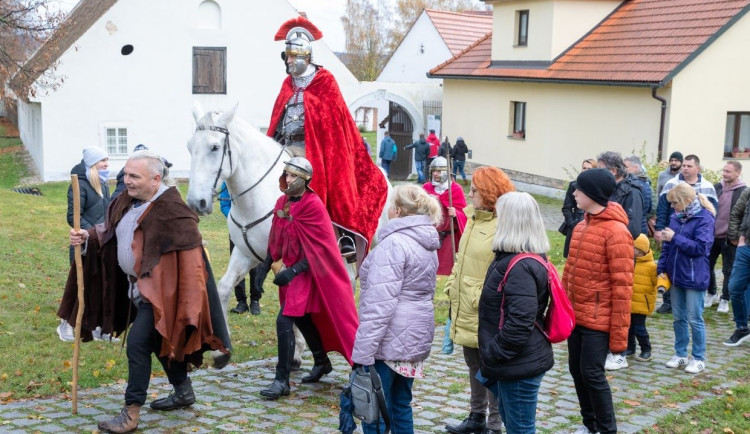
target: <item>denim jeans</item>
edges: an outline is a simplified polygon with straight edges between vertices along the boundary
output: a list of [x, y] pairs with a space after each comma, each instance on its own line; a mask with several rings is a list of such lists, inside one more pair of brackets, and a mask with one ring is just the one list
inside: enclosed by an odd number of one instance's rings
[[609, 333], [594, 330], [580, 326], [576, 326], [567, 341], [569, 356], [569, 370], [573, 378], [584, 424], [590, 432], [598, 432], [602, 434], [615, 433], [617, 429], [611, 391], [610, 387], [605, 375], [604, 366], [609, 349]]
[[498, 398], [499, 412], [506, 427], [506, 433], [531, 434], [535, 433], [536, 412], [538, 392], [544, 373], [533, 377], [510, 381], [498, 381], [490, 387], [492, 391]]
[[640, 314], [631, 314], [631, 322], [628, 335], [628, 350], [636, 351], [636, 338], [642, 352], [651, 352], [651, 347], [649, 335], [646, 326], [646, 315]]
[[415, 167], [417, 172], [418, 178], [418, 182], [421, 183], [426, 182], [425, 171], [425, 162], [424, 160], [420, 161], [415, 160]]
[[675, 352], [678, 357], [687, 357], [687, 347], [690, 340], [690, 332], [692, 332], [692, 355], [694, 359], [701, 360], [705, 360], [706, 343], [705, 332], [705, 324], [702, 316], [704, 308], [704, 291], [692, 289], [684, 289], [673, 285], [670, 291], [672, 294], [672, 310], [674, 319], [673, 324], [675, 336]]
[[387, 176], [391, 175], [390, 174], [390, 167], [392, 160], [381, 159], [381, 166], [385, 171]]
[[458, 171], [461, 175], [463, 180], [466, 180], [466, 176], [464, 172], [465, 160], [453, 160], [453, 167], [452, 172], [455, 179], [457, 173]]
[[750, 296], [750, 265], [750, 246], [737, 246], [735, 259], [730, 282], [729, 289], [735, 324], [737, 329], [748, 329], [748, 296]]
[[723, 279], [721, 299], [726, 300], [730, 299], [729, 291], [728, 287], [731, 277], [736, 249], [737, 247], [728, 242], [726, 238], [716, 238], [709, 255], [710, 281], [708, 291], [709, 294], [717, 294], [717, 289], [714, 268], [720, 254], [722, 257], [722, 271]]
[[[394, 434], [409, 434], [414, 432], [413, 425], [412, 409], [411, 408], [413, 378], [409, 378], [399, 375], [390, 368], [382, 361], [376, 360], [374, 366], [380, 377], [391, 422], [391, 432]], [[377, 424], [362, 424], [362, 429], [364, 434], [385, 433], [385, 424], [381, 417], [379, 432]]]

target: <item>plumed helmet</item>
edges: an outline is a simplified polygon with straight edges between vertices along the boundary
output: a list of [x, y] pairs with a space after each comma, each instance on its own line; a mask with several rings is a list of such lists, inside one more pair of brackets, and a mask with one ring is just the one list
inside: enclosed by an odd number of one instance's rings
[[313, 171], [311, 163], [306, 158], [302, 157], [294, 157], [289, 160], [283, 163], [285, 164], [284, 171], [298, 176], [302, 178], [307, 181], [311, 180]]
[[289, 20], [282, 25], [275, 35], [275, 40], [285, 40], [285, 50], [282, 54], [282, 59], [286, 62], [287, 59], [293, 59], [292, 64], [287, 63], [287, 72], [294, 76], [298, 76], [304, 72], [312, 59], [312, 46], [311, 42], [322, 38], [322, 32], [308, 20], [303, 17], [297, 17], [297, 18]]

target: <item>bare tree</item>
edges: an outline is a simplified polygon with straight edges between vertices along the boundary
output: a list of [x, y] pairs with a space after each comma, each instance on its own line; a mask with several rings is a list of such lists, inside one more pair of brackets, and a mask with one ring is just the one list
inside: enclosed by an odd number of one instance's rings
[[345, 45], [346, 55], [345, 62], [351, 71], [359, 80], [368, 81], [374, 81], [387, 60], [387, 52], [389, 33], [389, 13], [384, 0], [380, 0], [376, 7], [368, 0], [347, 0], [345, 14], [342, 18], [346, 39]]
[[[60, 23], [63, 17], [61, 12], [50, 9], [51, 0], [0, 0], [0, 97], [4, 97], [6, 84], [9, 78], [16, 74], [23, 74], [33, 77], [39, 76], [42, 71], [33, 71], [26, 68], [24, 62], [42, 43]], [[34, 91], [26, 88], [18, 90], [25, 91]]]

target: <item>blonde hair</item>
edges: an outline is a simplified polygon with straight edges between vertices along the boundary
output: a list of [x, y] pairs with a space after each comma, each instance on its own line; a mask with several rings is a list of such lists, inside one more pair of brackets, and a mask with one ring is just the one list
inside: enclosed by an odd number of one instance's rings
[[442, 209], [440, 204], [436, 198], [431, 196], [420, 186], [406, 184], [397, 186], [392, 191], [392, 205], [400, 210], [402, 216], [417, 215], [425, 215], [429, 217], [433, 224], [438, 225], [442, 220]]
[[667, 192], [667, 201], [678, 203], [684, 208], [690, 205], [697, 195], [702, 207], [708, 210], [714, 217], [716, 213], [714, 206], [710, 202], [705, 195], [697, 193], [696, 192], [693, 187], [686, 183], [680, 183], [671, 190]]
[[499, 197], [496, 205], [497, 227], [492, 246], [494, 251], [511, 252], [524, 252], [541, 254], [549, 251], [550, 246], [538, 204], [530, 194], [523, 192], [509, 192]]
[[98, 169], [97, 170], [96, 165], [92, 165], [89, 169], [89, 173], [88, 174], [87, 179], [92, 187], [97, 193], [101, 197], [103, 197], [102, 187]]

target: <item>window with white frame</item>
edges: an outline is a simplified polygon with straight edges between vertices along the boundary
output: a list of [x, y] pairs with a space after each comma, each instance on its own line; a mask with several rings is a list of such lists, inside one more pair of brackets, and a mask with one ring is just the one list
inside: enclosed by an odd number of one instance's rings
[[515, 46], [528, 46], [528, 34], [529, 14], [529, 10], [520, 10], [516, 12], [516, 31]]
[[105, 129], [105, 140], [106, 150], [109, 155], [128, 155], [128, 139], [127, 128], [119, 127], [109, 127]]
[[750, 158], [750, 112], [728, 112], [725, 133], [724, 156], [735, 158]]
[[509, 136], [515, 138], [525, 138], [525, 130], [526, 108], [526, 102], [511, 101], [510, 108], [510, 121]]

